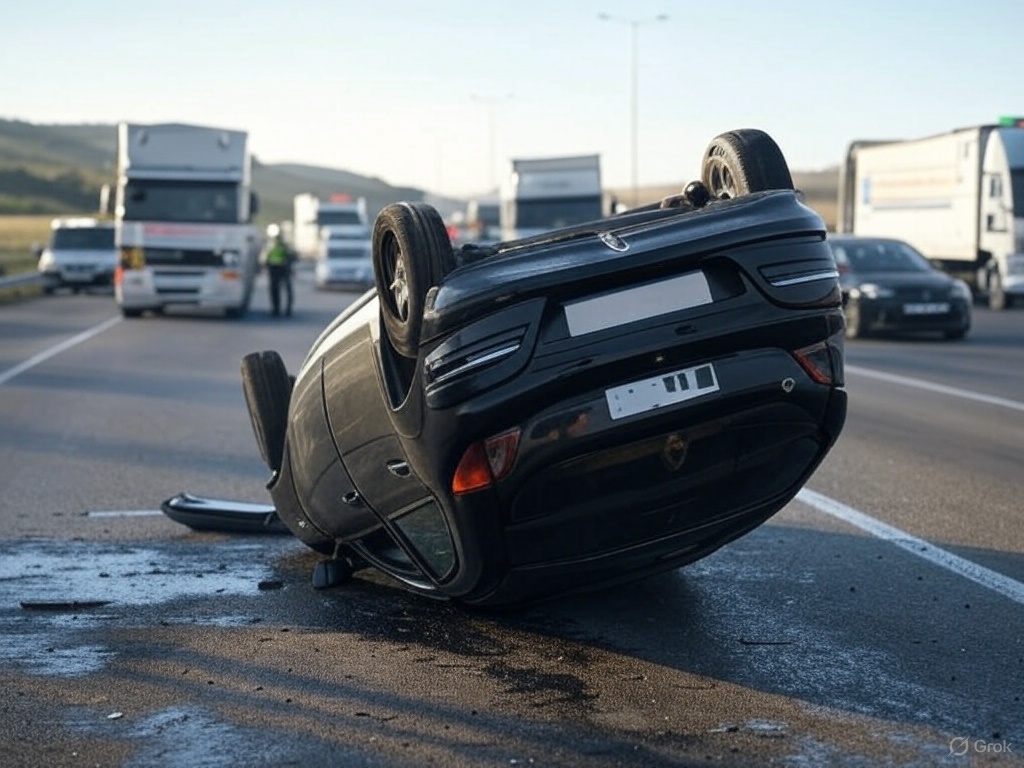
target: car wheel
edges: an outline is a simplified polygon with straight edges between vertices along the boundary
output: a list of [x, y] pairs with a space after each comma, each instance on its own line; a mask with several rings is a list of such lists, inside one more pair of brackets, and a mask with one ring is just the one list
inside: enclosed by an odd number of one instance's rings
[[372, 239], [372, 253], [375, 282], [386, 332], [394, 349], [403, 357], [416, 358], [426, 294], [454, 265], [452, 246], [442, 219], [435, 209], [427, 204], [403, 202], [386, 206], [376, 217]]
[[242, 360], [241, 369], [244, 394], [261, 457], [273, 472], [279, 471], [282, 465], [289, 406], [293, 382], [280, 355], [273, 350], [247, 354]]
[[849, 339], [854, 339], [864, 336], [864, 331], [863, 322], [860, 311], [858, 302], [855, 300], [850, 300], [845, 305], [843, 309], [845, 320], [845, 337]]
[[121, 313], [124, 318], [138, 318], [142, 316], [144, 310], [138, 309], [132, 309], [121, 307]]
[[728, 199], [751, 193], [776, 189], [793, 189], [792, 177], [785, 158], [775, 141], [765, 132], [755, 129], [740, 129], [721, 134], [713, 139], [705, 150], [702, 163], [701, 178], [712, 199]]

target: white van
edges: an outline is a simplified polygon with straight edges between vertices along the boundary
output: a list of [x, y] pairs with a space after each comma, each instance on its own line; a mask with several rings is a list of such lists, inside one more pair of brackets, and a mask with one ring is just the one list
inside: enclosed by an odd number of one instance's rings
[[43, 282], [43, 291], [48, 295], [60, 288], [68, 288], [75, 292], [90, 286], [111, 286], [118, 259], [115, 243], [114, 221], [83, 217], [79, 218], [57, 218], [51, 224], [51, 231], [47, 244], [37, 248], [39, 272]]

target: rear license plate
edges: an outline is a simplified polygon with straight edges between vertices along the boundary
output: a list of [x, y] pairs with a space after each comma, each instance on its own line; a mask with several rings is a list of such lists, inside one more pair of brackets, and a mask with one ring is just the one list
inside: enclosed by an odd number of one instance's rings
[[697, 271], [672, 278], [612, 292], [565, 304], [564, 309], [570, 336], [577, 336], [618, 326], [672, 312], [711, 303], [712, 299], [707, 279], [703, 272]]
[[947, 302], [936, 302], [932, 303], [912, 303], [904, 304], [903, 311], [905, 315], [922, 315], [945, 314], [950, 311], [950, 304]]
[[710, 364], [705, 364], [646, 379], [606, 390], [606, 399], [609, 407], [610, 415], [613, 420], [652, 410], [710, 394], [719, 390], [719, 385], [714, 367]]

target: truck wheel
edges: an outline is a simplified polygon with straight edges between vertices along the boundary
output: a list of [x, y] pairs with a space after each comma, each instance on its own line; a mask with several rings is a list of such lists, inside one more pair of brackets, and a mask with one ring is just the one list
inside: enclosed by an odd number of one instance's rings
[[856, 300], [849, 300], [843, 308], [845, 320], [845, 337], [848, 339], [855, 339], [865, 335], [862, 317], [859, 309], [859, 305]]
[[454, 254], [447, 231], [440, 216], [433, 207], [422, 203], [401, 202], [385, 207], [376, 217], [372, 237], [372, 255], [375, 283], [387, 335], [394, 349], [405, 358], [416, 358], [426, 294], [454, 266]]
[[989, 273], [988, 284], [988, 305], [990, 309], [997, 311], [1005, 310], [1005, 294], [1002, 287], [1001, 278], [997, 270]]
[[278, 472], [282, 465], [289, 406], [293, 382], [280, 355], [273, 350], [247, 354], [241, 361], [241, 370], [244, 395], [261, 457], [273, 472]]
[[712, 199], [728, 199], [747, 194], [775, 189], [793, 189], [793, 182], [786, 160], [774, 140], [766, 133], [757, 129], [740, 129], [721, 134], [713, 139], [705, 150], [702, 163], [701, 180], [708, 189]]
[[1001, 276], [998, 270], [994, 270], [989, 274], [988, 289], [988, 304], [989, 308], [996, 311], [1000, 311], [1011, 308], [1013, 304], [1013, 297], [1005, 293], [1004, 289], [1002, 285]]

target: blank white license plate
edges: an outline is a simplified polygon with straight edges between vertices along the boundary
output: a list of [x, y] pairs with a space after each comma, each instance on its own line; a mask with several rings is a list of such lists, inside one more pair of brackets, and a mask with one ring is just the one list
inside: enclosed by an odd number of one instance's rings
[[606, 390], [606, 399], [609, 407], [610, 415], [613, 420], [652, 410], [710, 394], [719, 390], [719, 385], [713, 364], [704, 364], [620, 386]]
[[565, 304], [564, 309], [570, 336], [577, 336], [622, 325], [679, 310], [711, 303], [712, 299], [706, 275], [698, 271], [655, 282], [620, 290]]
[[950, 311], [950, 304], [947, 302], [936, 302], [932, 303], [912, 303], [904, 304], [903, 311], [905, 315], [920, 315], [945, 314]]

